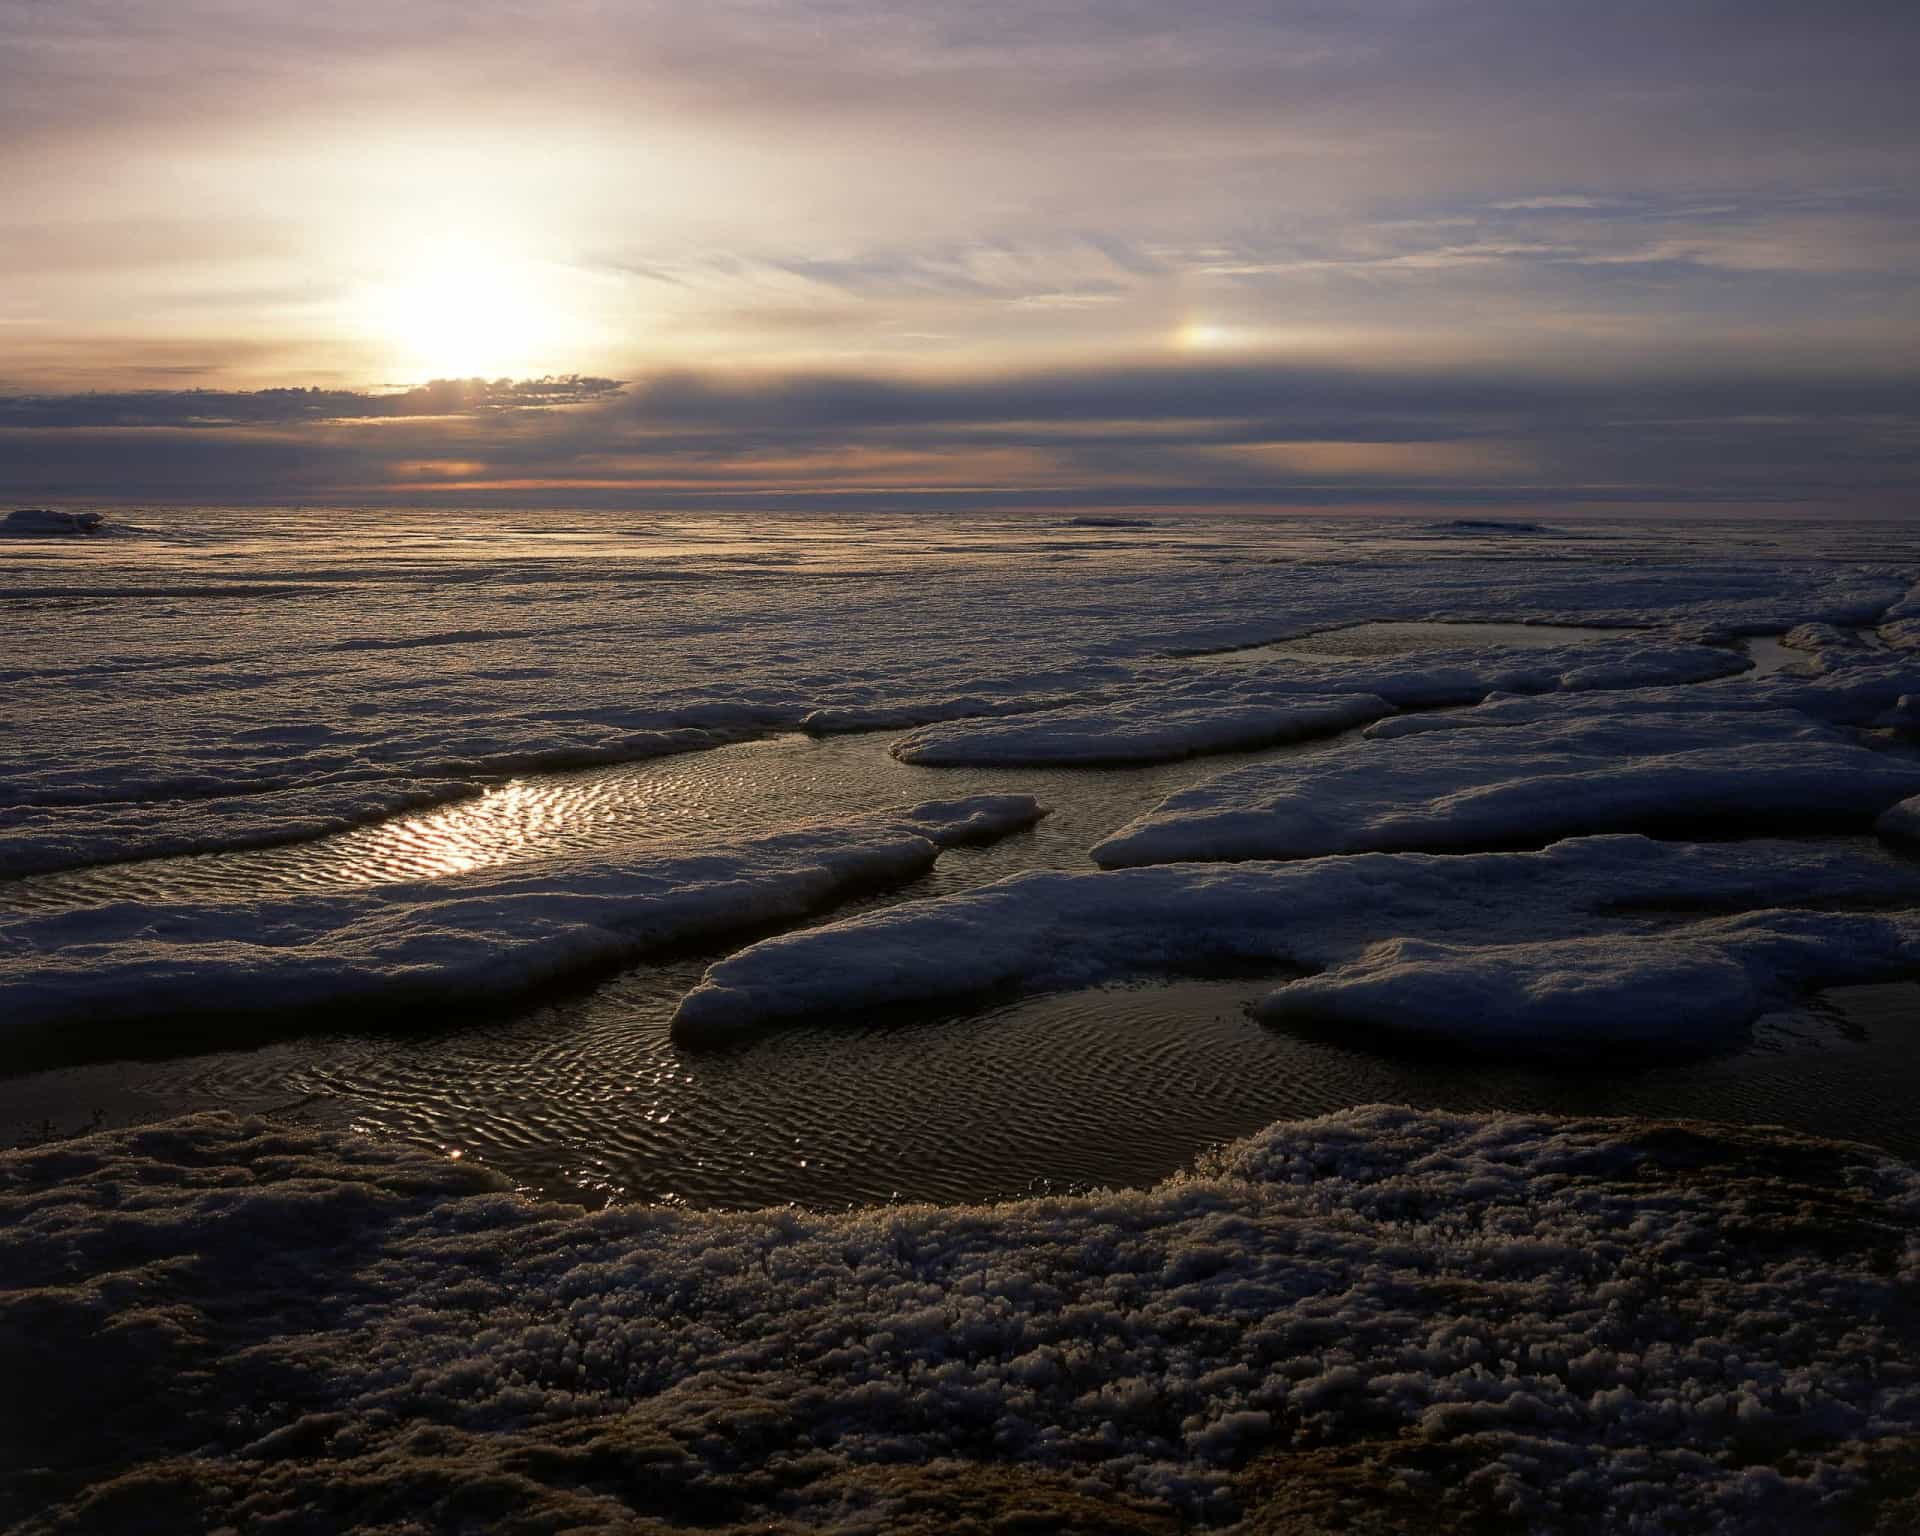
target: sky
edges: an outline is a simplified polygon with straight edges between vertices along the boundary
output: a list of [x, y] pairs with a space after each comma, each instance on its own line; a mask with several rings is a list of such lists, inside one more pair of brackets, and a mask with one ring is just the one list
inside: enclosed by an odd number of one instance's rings
[[1920, 12], [1913, 0], [1196, 0], [690, 1], [0, 0], [0, 495], [32, 501], [555, 502], [643, 507], [1070, 506], [1709, 508], [1885, 515], [1920, 510]]

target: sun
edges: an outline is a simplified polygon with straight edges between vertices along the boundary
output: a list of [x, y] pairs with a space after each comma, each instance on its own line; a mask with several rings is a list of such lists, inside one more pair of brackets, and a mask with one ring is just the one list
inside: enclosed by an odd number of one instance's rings
[[406, 379], [524, 377], [566, 369], [566, 356], [581, 327], [562, 274], [548, 265], [480, 242], [449, 239], [423, 246], [363, 290], [355, 307], [360, 325], [384, 353], [396, 375]]

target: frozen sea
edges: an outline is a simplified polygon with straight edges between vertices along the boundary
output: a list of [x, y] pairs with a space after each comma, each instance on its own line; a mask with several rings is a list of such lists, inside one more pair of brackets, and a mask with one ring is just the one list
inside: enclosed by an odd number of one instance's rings
[[0, 1393], [0, 1526], [31, 1533], [166, 1529], [1304, 1529], [1805, 1532], [1911, 1529], [1920, 1515], [1920, 856], [1920, 540], [1890, 525], [1201, 517], [721, 516], [118, 508], [100, 531], [0, 536], [0, 1248], [0, 1376], [31, 1389]]
[[[1920, 998], [1896, 943], [1820, 935], [1843, 958], [1761, 976], [1728, 1032], [1675, 1027], [1671, 1039], [1411, 1037], [1344, 1014], [1297, 1025], [1260, 1006], [1290, 981], [1342, 972], [1346, 951], [1235, 944], [1152, 962], [1058, 964], [1045, 977], [930, 975], [903, 994], [833, 989], [844, 963], [824, 949], [805, 1006], [771, 1005], [723, 1040], [674, 1029], [683, 998], [748, 947], [1042, 871], [1096, 873], [1118, 834], [1185, 867], [1238, 854], [1191, 838], [1226, 794], [1263, 856], [1381, 850], [1421, 857], [1544, 848], [1568, 831], [1750, 848], [1812, 847], [1861, 869], [1808, 876], [1791, 905], [1817, 913], [1907, 912], [1904, 844], [1875, 837], [1876, 815], [1920, 788], [1899, 701], [1920, 688], [1901, 625], [1920, 566], [1920, 543], [1901, 527], [1760, 521], [1500, 523], [1167, 515], [1119, 528], [1051, 516], [681, 516], [598, 513], [126, 508], [103, 533], [0, 542], [0, 710], [0, 1124], [4, 1140], [216, 1108], [269, 1112], [456, 1152], [552, 1197], [732, 1208], [988, 1198], [1159, 1181], [1208, 1147], [1282, 1120], [1383, 1101], [1444, 1109], [1702, 1117], [1844, 1135], [1920, 1156]], [[892, 874], [852, 873], [815, 892], [764, 841], [799, 828], [845, 828], [855, 844], [901, 808], [984, 795], [1035, 797], [1045, 819]], [[1451, 831], [1461, 797], [1567, 775], [1568, 750], [1642, 774], [1643, 795], [1592, 825], [1559, 826], [1508, 792], [1495, 819]], [[1546, 746], [1485, 764], [1413, 815], [1374, 767], [1415, 783], [1462, 759], [1453, 730], [1392, 739], [1381, 723], [1468, 721], [1526, 703]], [[593, 890], [595, 944], [521, 926], [524, 912]], [[1671, 914], [1615, 927], [1603, 970], [1627, 972], [1671, 937]], [[1510, 947], [1535, 940], [1515, 899], [1492, 887], [1456, 898]], [[1340, 920], [1349, 948], [1431, 934], [1355, 901]], [[648, 884], [649, 916], [606, 912], [625, 881]], [[1811, 789], [1759, 760], [1833, 762]], [[1391, 1007], [1419, 1015], [1417, 980], [1399, 974]], [[681, 886], [706, 902], [692, 927], [669, 909]], [[1781, 903], [1720, 895], [1715, 918]], [[1712, 756], [1727, 721], [1768, 721]], [[1273, 785], [1311, 803], [1278, 823]], [[1620, 1009], [1659, 1009], [1658, 976]]]

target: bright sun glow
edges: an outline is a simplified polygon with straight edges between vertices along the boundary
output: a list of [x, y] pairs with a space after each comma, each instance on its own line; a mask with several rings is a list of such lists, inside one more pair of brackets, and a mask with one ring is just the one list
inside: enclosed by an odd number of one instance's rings
[[577, 345], [584, 325], [563, 271], [478, 243], [450, 240], [422, 248], [405, 266], [365, 290], [356, 305], [359, 322], [388, 354], [396, 373], [409, 382], [432, 378], [523, 377], [569, 368], [569, 351]]
[[1191, 320], [1180, 327], [1176, 334], [1176, 344], [1181, 350], [1194, 351], [1218, 350], [1243, 345], [1249, 339], [1246, 332], [1232, 326], [1199, 320]]

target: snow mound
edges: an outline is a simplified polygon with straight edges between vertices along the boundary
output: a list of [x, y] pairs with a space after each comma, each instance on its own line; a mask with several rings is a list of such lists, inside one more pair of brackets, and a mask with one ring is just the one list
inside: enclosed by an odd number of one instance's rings
[[1308, 758], [1248, 765], [1176, 793], [1092, 850], [1106, 868], [1178, 861], [1308, 857], [1333, 853], [1402, 849], [1440, 850], [1538, 845], [1569, 836], [1613, 831], [1704, 828], [1732, 824], [1764, 830], [1783, 824], [1866, 825], [1890, 805], [1920, 791], [1920, 763], [1889, 757], [1794, 711], [1713, 707], [1696, 699], [1681, 707], [1638, 707], [1632, 699], [1515, 711], [1476, 711], [1375, 725], [1364, 741]]
[[926, 766], [959, 766], [1147, 763], [1334, 734], [1391, 714], [1393, 706], [1370, 694], [1292, 697], [1272, 704], [1210, 704], [1164, 707], [1157, 704], [1123, 704], [1100, 710], [1071, 710], [1019, 717], [1011, 721], [931, 728], [898, 740], [890, 750], [902, 762]]
[[170, 1528], [338, 1530], [377, 1514], [382, 1529], [612, 1530], [700, 1523], [713, 1529], [1050, 1530], [1292, 1529], [1302, 1510], [1335, 1510], [1357, 1530], [1844, 1531], [1902, 1525], [1903, 1458], [1919, 1430], [1920, 1174], [1865, 1147], [1692, 1123], [1441, 1114], [1377, 1107], [1274, 1126], [1156, 1188], [1005, 1205], [705, 1214], [634, 1206], [584, 1213], [524, 1202], [479, 1167], [333, 1132], [212, 1114], [0, 1156], [0, 1300], [9, 1377], [34, 1388], [0, 1395], [0, 1517], [45, 1532]]
[[1589, 1054], [1618, 1047], [1653, 1049], [1736, 1041], [1761, 1011], [1765, 995], [1745, 966], [1723, 949], [1689, 935], [1589, 938], [1507, 946], [1469, 946], [1400, 938], [1369, 947], [1356, 962], [1329, 974], [1297, 981], [1271, 994], [1255, 1011], [1268, 1022], [1443, 1040], [1456, 1045]]
[[1044, 813], [1031, 797], [1003, 795], [924, 804], [904, 812], [813, 825], [727, 844], [671, 847], [619, 859], [552, 858], [442, 879], [248, 904], [115, 902], [46, 915], [0, 916], [0, 1026], [10, 1032], [154, 1018], [183, 1013], [248, 1014], [324, 1005], [396, 1005], [517, 992], [577, 971], [612, 965], [666, 945], [798, 918], [860, 891], [904, 883], [927, 871], [942, 848], [994, 838], [1031, 824]]
[[[1180, 864], [1102, 874], [1032, 873], [944, 899], [915, 902], [755, 944], [713, 965], [674, 1016], [674, 1038], [693, 1045], [733, 1040], [792, 1018], [975, 995], [996, 989], [1057, 990], [1233, 962], [1324, 973], [1284, 986], [1269, 999], [1274, 1018], [1334, 1012], [1374, 1029], [1461, 1045], [1549, 1056], [1622, 1047], [1692, 1052], [1724, 1045], [1769, 1001], [1784, 1002], [1808, 986], [1882, 978], [1920, 964], [1920, 914], [1777, 910], [1799, 907], [1920, 906], [1920, 871], [1865, 844], [1756, 843], [1689, 845], [1617, 835], [1565, 841], [1540, 852], [1460, 855], [1374, 854], [1283, 863]], [[1673, 992], [1675, 1007], [1639, 1012], [1661, 990]]]

